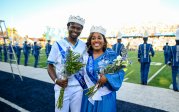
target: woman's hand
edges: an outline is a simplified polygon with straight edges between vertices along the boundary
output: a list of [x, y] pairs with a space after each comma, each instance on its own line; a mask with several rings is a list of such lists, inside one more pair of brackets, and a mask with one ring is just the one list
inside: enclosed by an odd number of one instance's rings
[[100, 74], [100, 79], [98, 80], [99, 86], [99, 87], [103, 86], [107, 81], [107, 78], [102, 74]]
[[68, 79], [62, 80], [63, 79], [59, 79], [56, 81], [56, 85], [57, 84], [63, 88], [66, 88], [68, 83]]

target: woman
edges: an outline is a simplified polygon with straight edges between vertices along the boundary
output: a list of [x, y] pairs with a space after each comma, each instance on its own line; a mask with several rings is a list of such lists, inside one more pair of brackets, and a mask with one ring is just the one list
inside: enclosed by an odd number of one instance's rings
[[105, 37], [106, 30], [103, 27], [99, 26], [93, 26], [90, 31], [90, 35], [87, 41], [88, 52], [89, 56], [88, 61], [86, 65], [86, 72], [84, 76], [85, 81], [89, 89], [92, 85], [93, 86], [98, 83], [99, 83], [100, 87], [96, 93], [91, 97], [85, 95], [88, 91], [88, 89], [84, 91], [83, 96], [81, 112], [116, 112], [116, 91], [121, 87], [125, 72], [122, 70], [119, 71], [119, 72], [111, 74], [102, 74], [101, 68], [112, 62], [116, 57], [117, 56], [115, 52], [107, 49], [107, 41]]

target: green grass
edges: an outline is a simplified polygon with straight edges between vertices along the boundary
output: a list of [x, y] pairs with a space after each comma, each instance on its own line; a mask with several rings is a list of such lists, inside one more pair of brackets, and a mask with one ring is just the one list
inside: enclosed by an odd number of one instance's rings
[[[47, 58], [46, 59], [45, 49], [42, 49], [40, 52], [39, 62], [38, 67], [43, 68], [47, 66], [46, 62]], [[34, 66], [35, 59], [31, 52], [30, 53], [28, 61], [28, 66]], [[20, 65], [24, 65], [24, 58], [25, 60], [23, 52], [21, 52], [21, 56]], [[3, 61], [4, 61], [4, 57], [2, 56]], [[14, 63], [14, 62], [13, 61], [13, 63]]]
[[[128, 82], [135, 83], [139, 84], [140, 82], [140, 64], [137, 60], [137, 51], [131, 51], [127, 54], [129, 54], [129, 58], [132, 62], [131, 66], [130, 64], [129, 66], [125, 76], [125, 78], [127, 78], [129, 79], [125, 81]], [[171, 76], [172, 75], [171, 72], [171, 67], [169, 67], [168, 65], [158, 73], [158, 75], [151, 80], [148, 85], [153, 86], [155, 86], [165, 88], [169, 88], [170, 84], [172, 83]], [[160, 51], [156, 52], [155, 51], [155, 56], [151, 58], [152, 62], [154, 62], [163, 63], [160, 65], [151, 65], [150, 68], [148, 79], [152, 76], [161, 68], [165, 65], [164, 62], [164, 57], [163, 52], [158, 52]]]
[[[137, 51], [130, 51], [128, 52], [129, 58], [130, 61], [131, 59], [132, 63], [133, 64], [129, 65], [129, 66], [125, 76], [125, 78], [129, 78], [125, 81], [127, 82], [139, 84], [140, 82], [140, 64], [137, 59]], [[172, 78], [171, 67], [169, 67], [168, 65], [158, 73], [158, 75], [151, 80], [148, 85], [151, 86], [153, 86], [165, 88], [169, 88], [169, 87], [172, 82]], [[150, 68], [149, 75], [148, 79], [153, 75], [161, 68], [165, 65], [164, 62], [164, 57], [163, 52], [161, 52], [157, 51], [156, 53], [155, 51], [155, 56], [151, 58], [153, 63], [154, 62], [163, 63], [160, 65], [151, 65]], [[42, 49], [40, 54], [40, 58], [38, 67], [43, 68], [45, 68], [47, 66], [46, 63], [47, 57], [46, 59], [45, 51], [46, 50]], [[29, 66], [33, 66], [34, 64], [34, 57], [31, 53], [29, 59]], [[24, 56], [22, 52], [21, 57], [21, 63], [23, 66], [24, 62]]]

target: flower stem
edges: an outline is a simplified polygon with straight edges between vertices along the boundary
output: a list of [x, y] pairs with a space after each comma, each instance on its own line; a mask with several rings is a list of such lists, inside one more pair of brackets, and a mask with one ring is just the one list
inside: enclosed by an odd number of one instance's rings
[[66, 89], [62, 88], [61, 87], [60, 94], [60, 95], [57, 102], [57, 107], [61, 109], [63, 105], [64, 90]]

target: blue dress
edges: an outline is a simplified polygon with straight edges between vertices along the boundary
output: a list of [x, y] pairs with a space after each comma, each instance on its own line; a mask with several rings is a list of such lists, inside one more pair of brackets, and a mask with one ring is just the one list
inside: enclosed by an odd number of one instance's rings
[[[85, 90], [83, 94], [82, 104], [81, 108], [81, 112], [116, 112], [116, 92], [121, 86], [124, 78], [125, 72], [122, 70], [119, 71], [119, 72], [112, 74], [105, 74], [105, 76], [107, 79], [107, 83], [105, 83], [103, 87], [100, 88], [107, 88], [109, 92], [108, 94], [101, 96], [102, 100], [94, 100], [94, 103], [90, 102], [90, 101], [87, 95], [85, 95], [88, 91], [89, 90]], [[91, 81], [92, 82], [95, 84], [97, 83], [98, 79], [98, 75], [100, 67], [99, 68], [99, 63], [104, 60], [109, 62], [109, 63], [116, 59], [116, 53], [113, 51], [106, 50], [102, 55], [95, 59], [93, 59], [92, 53], [89, 55], [88, 62], [86, 66], [86, 69], [87, 75]], [[91, 59], [92, 61], [89, 60]]]

